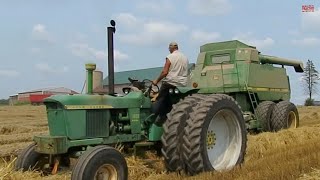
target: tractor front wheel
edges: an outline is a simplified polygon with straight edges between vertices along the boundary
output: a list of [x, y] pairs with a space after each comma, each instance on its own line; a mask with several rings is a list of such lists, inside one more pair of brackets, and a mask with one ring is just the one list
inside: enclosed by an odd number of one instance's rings
[[45, 159], [44, 155], [41, 154], [36, 152], [35, 149], [36, 144], [34, 143], [32, 143], [23, 150], [18, 156], [15, 164], [15, 168], [13, 168], [17, 171], [22, 170], [22, 171], [35, 170], [43, 170], [45, 164], [49, 161]]
[[190, 115], [185, 130], [183, 149], [184, 160], [186, 164], [186, 169], [187, 173], [193, 175], [205, 171], [218, 170], [216, 171], [224, 170], [228, 170], [243, 162], [246, 149], [247, 136], [245, 124], [241, 110], [239, 106], [233, 98], [227, 95], [221, 94], [215, 94], [209, 96], [196, 107]]
[[52, 157], [52, 160], [58, 160], [58, 164], [57, 161], [50, 163], [49, 158], [50, 160], [50, 155], [46, 154], [42, 154], [35, 151], [36, 144], [32, 143], [23, 150], [22, 151], [18, 156], [16, 161], [15, 164], [14, 170], [17, 171], [21, 170], [24, 171], [29, 171], [27, 170], [36, 171], [40, 171], [44, 174], [42, 175], [54, 174], [58, 172], [58, 170], [62, 169], [57, 167], [69, 167], [70, 165], [70, 161], [69, 156], [65, 154], [63, 155], [57, 155]]
[[97, 180], [128, 180], [128, 169], [127, 164], [125, 159], [120, 152], [113, 148], [109, 146], [105, 146], [97, 146], [89, 150], [84, 154], [80, 157], [73, 170], [71, 176], [71, 180], [90, 180], [88, 179]]

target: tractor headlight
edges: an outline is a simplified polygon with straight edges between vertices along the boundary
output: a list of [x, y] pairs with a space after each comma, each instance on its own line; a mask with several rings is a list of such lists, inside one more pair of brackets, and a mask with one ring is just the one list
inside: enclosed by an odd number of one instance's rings
[[130, 88], [123, 88], [123, 92], [124, 94], [128, 94], [130, 92]]
[[175, 89], [174, 92], [176, 94], [180, 93], [178, 89]]
[[172, 94], [174, 93], [174, 90], [173, 89], [169, 89], [169, 93]]

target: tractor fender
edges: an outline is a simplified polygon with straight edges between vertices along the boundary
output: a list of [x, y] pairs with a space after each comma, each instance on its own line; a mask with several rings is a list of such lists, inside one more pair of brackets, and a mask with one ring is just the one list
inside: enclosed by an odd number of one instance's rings
[[188, 87], [176, 87], [176, 88], [179, 92], [180, 93], [186, 95], [197, 93], [200, 89], [196, 88]]

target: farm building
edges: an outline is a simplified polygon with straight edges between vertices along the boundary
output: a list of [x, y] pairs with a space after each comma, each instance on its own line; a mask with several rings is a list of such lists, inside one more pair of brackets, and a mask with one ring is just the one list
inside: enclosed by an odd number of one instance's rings
[[[154, 68], [141, 69], [133, 70], [129, 71], [115, 72], [114, 80], [115, 86], [115, 93], [122, 94], [122, 88], [126, 87], [130, 85], [130, 83], [128, 79], [129, 77], [135, 79], [142, 81], [142, 80], [147, 79], [153, 80], [159, 76], [163, 68], [164, 67], [156, 67]], [[104, 78], [102, 83], [103, 89], [100, 85], [100, 87], [96, 87], [93, 91], [97, 93], [108, 93], [108, 77], [107, 77], [105, 78]], [[189, 76], [191, 72], [194, 69], [195, 65], [194, 63], [190, 63], [188, 69], [189, 67]]]
[[21, 92], [16, 95], [10, 96], [9, 99], [10, 105], [13, 105], [18, 102], [26, 102], [37, 103], [41, 103], [43, 99], [52, 95], [61, 94], [78, 94], [78, 93], [70, 89], [62, 87], [55, 87], [53, 88], [47, 88], [39, 89], [23, 92]]

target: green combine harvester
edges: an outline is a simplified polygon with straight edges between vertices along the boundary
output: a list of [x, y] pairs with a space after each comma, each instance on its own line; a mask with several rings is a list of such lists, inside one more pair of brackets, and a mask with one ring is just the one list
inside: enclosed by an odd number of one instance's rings
[[152, 147], [156, 150], [161, 150], [166, 168], [169, 172], [184, 171], [189, 175], [193, 175], [206, 171], [217, 171], [228, 170], [243, 163], [247, 144], [247, 132], [278, 131], [282, 129], [299, 127], [299, 117], [296, 106], [290, 102], [290, 86], [289, 79], [284, 66], [293, 66], [296, 72], [303, 72], [303, 63], [276, 57], [263, 55], [254, 47], [245, 44], [237, 40], [205, 44], [201, 46], [195, 67], [192, 73], [188, 87], [180, 87], [170, 90], [173, 106], [164, 124], [160, 127], [154, 124], [156, 117], [152, 111], [154, 95], [160, 88], [153, 86], [150, 80], [138, 80], [127, 78], [133, 85], [123, 89], [124, 94], [120, 96], [114, 93], [114, 69], [113, 36], [115, 32], [115, 22], [111, 20], [111, 25], [108, 29], [108, 64], [109, 94], [95, 94], [92, 90], [92, 76], [96, 64], [86, 64], [87, 76], [87, 94], [71, 95], [55, 95], [45, 99], [49, 130], [49, 135], [39, 135], [34, 137], [34, 143], [24, 149], [18, 157], [15, 166], [15, 170], [40, 170], [47, 173], [54, 174], [72, 165], [70, 159], [78, 159], [72, 169], [71, 180], [106, 179], [128, 179], [128, 169], [125, 158], [115, 147], [120, 144], [126, 149], [140, 149]]

